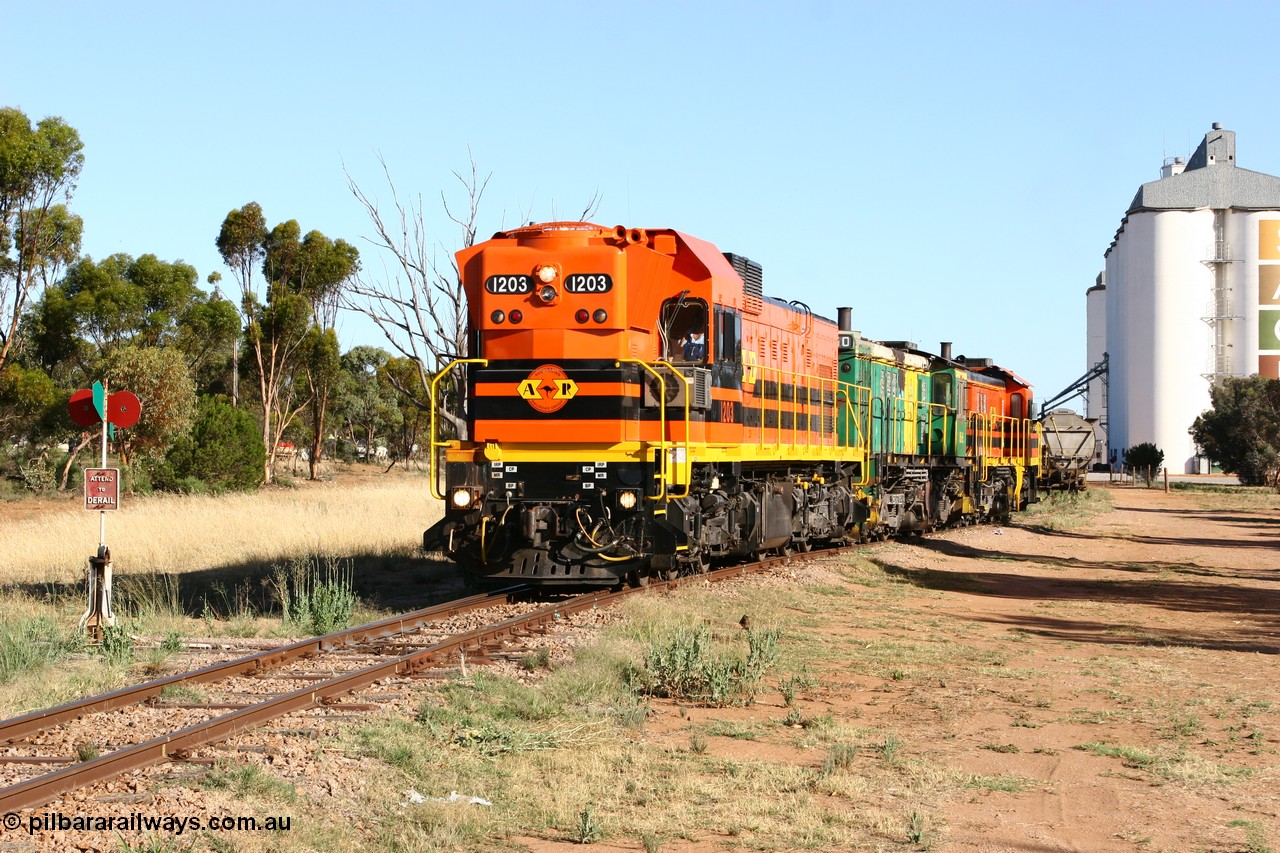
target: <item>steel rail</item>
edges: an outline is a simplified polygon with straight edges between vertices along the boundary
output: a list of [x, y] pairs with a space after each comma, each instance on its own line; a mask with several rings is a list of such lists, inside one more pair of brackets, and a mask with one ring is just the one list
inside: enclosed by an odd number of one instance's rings
[[159, 695], [166, 687], [186, 683], [206, 683], [240, 675], [258, 674], [292, 661], [337, 648], [410, 633], [431, 623], [476, 610], [511, 602], [517, 593], [528, 587], [507, 587], [488, 594], [476, 595], [370, 623], [334, 632], [188, 672], [173, 675], [5, 720], [0, 722], [0, 744], [15, 742], [90, 713], [104, 712], [144, 702]]
[[[420, 671], [445, 657], [498, 640], [542, 628], [575, 613], [607, 607], [627, 595], [673, 589], [684, 585], [717, 582], [770, 569], [796, 558], [792, 555], [784, 555], [742, 565], [653, 583], [646, 587], [589, 593], [496, 623], [459, 634], [402, 656], [347, 673], [184, 728], [0, 790], [0, 814], [41, 806], [60, 794], [170, 759], [181, 759], [192, 749], [227, 739], [289, 713], [311, 709], [386, 678]], [[802, 554], [804, 560], [850, 551], [849, 546]], [[353, 629], [359, 631], [412, 618], [413, 614]], [[314, 648], [325, 636], [294, 645]], [[441, 607], [457, 607], [485, 596], [478, 596]]]

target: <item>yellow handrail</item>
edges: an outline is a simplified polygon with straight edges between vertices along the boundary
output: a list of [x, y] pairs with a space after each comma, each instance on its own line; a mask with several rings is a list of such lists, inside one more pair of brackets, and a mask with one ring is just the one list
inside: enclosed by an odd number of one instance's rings
[[[872, 429], [871, 422], [874, 399], [870, 388], [849, 383], [844, 383], [844, 388], [836, 394], [843, 393], [845, 398], [845, 410], [846, 424], [851, 425], [857, 436], [857, 442], [849, 446], [862, 449], [864, 453], [869, 455]], [[861, 471], [861, 480], [853, 485], [861, 486], [871, 483], [870, 464], [863, 464]], [[858, 401], [853, 400], [850, 390], [857, 392]], [[859, 418], [860, 411], [864, 414], [864, 419]]]
[[[649, 500], [660, 501], [667, 498], [685, 498], [690, 494], [692, 461], [690, 450], [690, 414], [691, 380], [669, 362], [661, 360], [653, 364], [640, 359], [625, 358], [615, 361], [615, 367], [625, 363], [638, 364], [658, 380], [659, 388], [660, 439], [659, 443], [660, 457], [659, 481], [661, 488], [658, 495], [648, 496]], [[655, 368], [655, 364], [673, 372], [678, 380], [686, 384], [684, 399], [684, 456], [685, 474], [684, 492], [680, 494], [668, 493], [667, 486], [669, 476], [667, 454], [668, 448], [674, 444], [667, 440], [665, 379], [661, 372]]]
[[431, 493], [434, 499], [445, 500], [445, 496], [438, 487], [437, 479], [438, 473], [437, 448], [447, 446], [450, 442], [437, 440], [437, 386], [444, 377], [457, 366], [461, 364], [477, 364], [487, 367], [488, 359], [468, 358], [466, 359], [456, 359], [452, 361], [432, 377], [429, 392], [430, 418], [430, 431], [429, 478]]
[[[784, 439], [789, 438], [792, 447], [837, 447], [837, 438], [833, 431], [829, 436], [825, 431], [825, 416], [830, 415], [833, 428], [841, 407], [838, 397], [843, 386], [862, 388], [838, 380], [795, 371], [784, 371], [776, 366], [752, 364], [750, 369], [757, 374], [754, 411], [760, 411], [760, 422], [756, 428], [756, 447], [784, 447]], [[788, 434], [783, 427], [784, 403], [789, 403], [793, 423]], [[791, 390], [790, 400], [782, 400], [783, 379], [789, 379]], [[762, 387], [765, 382], [774, 384], [774, 397], [769, 397], [766, 389]], [[775, 425], [767, 428], [765, 414], [775, 414]], [[815, 409], [819, 420], [818, 428], [813, 428], [812, 421]], [[751, 405], [745, 388], [743, 394], [744, 407]], [[830, 390], [831, 401], [826, 400], [826, 390]], [[852, 403], [847, 402], [845, 407], [852, 407]]]

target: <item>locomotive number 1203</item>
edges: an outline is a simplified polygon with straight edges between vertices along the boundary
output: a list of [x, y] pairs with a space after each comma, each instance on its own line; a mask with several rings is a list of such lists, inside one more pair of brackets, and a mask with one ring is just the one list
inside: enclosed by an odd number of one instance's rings
[[489, 293], [500, 294], [529, 294], [532, 289], [532, 278], [527, 275], [492, 275], [485, 280], [485, 288]]
[[565, 278], [565, 291], [572, 293], [602, 293], [610, 291], [613, 285], [611, 275], [601, 273], [599, 274], [571, 274]]

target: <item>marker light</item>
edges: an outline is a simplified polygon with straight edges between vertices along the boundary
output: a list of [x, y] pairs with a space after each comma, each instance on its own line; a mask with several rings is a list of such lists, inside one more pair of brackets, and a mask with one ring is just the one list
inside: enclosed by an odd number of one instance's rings
[[455, 488], [451, 495], [451, 504], [458, 509], [464, 509], [471, 506], [473, 499], [471, 490], [467, 488]]
[[505, 312], [501, 310], [496, 310], [491, 313], [491, 321], [496, 324], [500, 324], [504, 322], [506, 318]]
[[509, 319], [512, 324], [518, 324], [522, 322], [523, 318], [523, 313], [518, 309], [510, 311]]
[[637, 495], [635, 491], [623, 491], [619, 492], [618, 499], [619, 506], [628, 510], [634, 508], [637, 502]]
[[553, 285], [547, 284], [540, 288], [538, 292], [538, 296], [543, 302], [548, 304], [552, 303], [556, 300], [558, 293]]
[[608, 316], [607, 311], [602, 308], [595, 310], [593, 318], [596, 323], [601, 324], [607, 320]]
[[589, 312], [585, 309], [578, 309], [575, 313], [575, 319], [578, 323], [583, 324], [587, 322], [590, 317]]
[[558, 276], [558, 268], [554, 265], [547, 264], [537, 266], [534, 271], [535, 275], [541, 283], [548, 284], [554, 281]]

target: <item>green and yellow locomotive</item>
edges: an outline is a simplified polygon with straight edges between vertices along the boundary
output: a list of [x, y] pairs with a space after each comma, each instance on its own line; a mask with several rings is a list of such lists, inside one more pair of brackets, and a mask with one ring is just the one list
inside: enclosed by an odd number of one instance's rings
[[[1034, 497], [1035, 475], [1027, 472], [1039, 457], [1039, 431], [1030, 419], [1031, 389], [1023, 380], [983, 359], [951, 358], [951, 343], [943, 343], [940, 356], [922, 352], [912, 342], [880, 342], [863, 339], [857, 331], [841, 332], [840, 372], [851, 404], [839, 424], [840, 442], [858, 442], [865, 423], [869, 460], [864, 488], [870, 513], [864, 537], [877, 538], [1007, 518], [1010, 511], [1023, 508]], [[849, 308], [840, 310], [841, 328], [849, 328]]]

